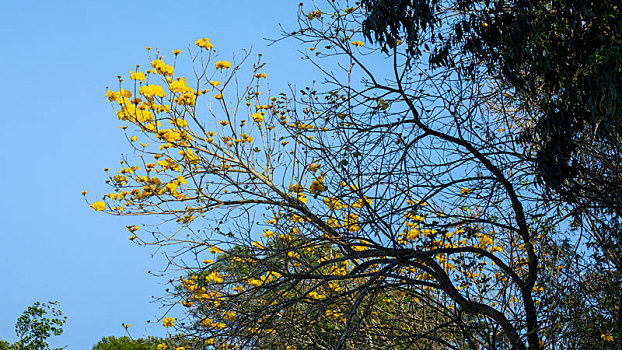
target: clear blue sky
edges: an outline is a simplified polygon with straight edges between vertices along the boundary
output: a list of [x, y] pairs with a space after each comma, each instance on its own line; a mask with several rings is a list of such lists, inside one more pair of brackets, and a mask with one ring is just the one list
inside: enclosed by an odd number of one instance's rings
[[272, 85], [283, 86], [288, 81], [305, 85], [312, 75], [312, 68], [301, 63], [298, 44], [289, 40], [268, 48], [263, 38], [279, 36], [279, 22], [286, 27], [294, 26], [298, 1], [216, 1], [212, 0], [156, 1], [24, 1], [0, 1], [0, 49], [2, 120], [0, 131], [0, 301], [0, 339], [15, 341], [14, 324], [20, 313], [35, 301], [59, 300], [64, 313], [70, 318], [64, 334], [50, 342], [54, 347], [67, 345], [69, 349], [89, 349], [103, 336], [124, 334], [121, 322], [130, 323], [133, 336], [163, 335], [162, 326], [146, 324], [147, 319], [156, 319], [164, 313], [150, 297], [164, 294], [162, 281], [148, 275], [147, 271], [163, 268], [163, 260], [150, 249], [131, 244], [124, 226], [130, 221], [90, 211], [80, 192], [88, 188], [91, 200], [106, 193], [104, 167], [116, 167], [121, 155], [129, 151], [115, 115], [104, 95], [106, 86], [115, 87], [117, 74], [127, 74], [138, 63], [147, 64], [145, 45], [157, 48], [168, 55], [172, 49], [184, 49], [198, 38], [208, 37], [223, 57], [252, 46], [255, 53], [263, 52], [269, 64], [266, 69]]

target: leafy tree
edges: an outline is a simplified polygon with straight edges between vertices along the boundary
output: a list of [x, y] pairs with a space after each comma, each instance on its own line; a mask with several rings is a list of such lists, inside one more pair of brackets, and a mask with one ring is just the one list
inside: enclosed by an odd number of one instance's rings
[[[17, 342], [13, 344], [9, 344], [8, 342], [0, 341], [0, 349], [19, 350], [50, 350], [47, 340], [52, 335], [57, 336], [63, 333], [62, 326], [66, 323], [67, 317], [62, 315], [61, 311], [55, 308], [59, 303], [54, 301], [43, 303], [37, 301], [25, 311], [18, 319], [15, 327], [18, 338]], [[50, 313], [50, 317], [45, 317]], [[55, 350], [60, 350], [60, 347]]]
[[[584, 276], [595, 283], [587, 283], [581, 294], [587, 298], [604, 298], [596, 304], [621, 304], [622, 292], [619, 288], [622, 268], [622, 168], [622, 116], [620, 107], [622, 100], [622, 50], [622, 20], [621, 7], [617, 1], [599, 1], [595, 2], [522, 0], [500, 1], [458, 1], [440, 4], [436, 1], [401, 1], [361, 0], [366, 13], [362, 29], [368, 38], [381, 44], [386, 49], [395, 47], [398, 40], [406, 40], [411, 58], [418, 58], [421, 54], [421, 39], [426, 35], [436, 43], [432, 53], [436, 64], [457, 66], [469, 72], [484, 68], [497, 80], [509, 87], [513, 98], [520, 103], [520, 111], [529, 122], [520, 131], [522, 141], [529, 145], [525, 150], [539, 183], [544, 184], [549, 193], [549, 199], [564, 201], [572, 206], [575, 223], [589, 242], [592, 259], [586, 262], [590, 272]], [[616, 325], [614, 331], [622, 342], [622, 312], [607, 312]], [[460, 47], [463, 54], [457, 57], [450, 54], [452, 46]], [[575, 332], [580, 333], [586, 328], [579, 327]], [[600, 293], [603, 288], [612, 293]], [[580, 325], [586, 320], [579, 316]]]
[[[435, 63], [446, 65], [460, 64], [472, 71], [476, 62], [481, 61], [492, 74], [510, 86], [528, 110], [535, 111], [535, 124], [527, 131], [528, 140], [537, 146], [537, 175], [546, 185], [564, 195], [567, 201], [595, 200], [610, 208], [617, 208], [619, 216], [622, 183], [617, 175], [622, 131], [622, 119], [619, 112], [622, 99], [621, 43], [622, 10], [617, 1], [600, 1], [596, 2], [523, 0], [501, 1], [454, 1], [442, 4], [435, 0], [361, 0], [366, 13], [363, 23], [363, 30], [367, 38], [381, 44], [386, 49], [395, 47], [400, 39], [405, 40], [412, 56], [416, 58], [421, 55], [422, 40], [436, 43], [432, 53]], [[451, 54], [451, 46], [459, 46], [466, 55], [456, 57]]]
[[[143, 234], [139, 225], [127, 226], [132, 242], [166, 248], [171, 268], [181, 272], [168, 299], [188, 307], [186, 320], [163, 319], [163, 325], [183, 332], [189, 341], [226, 348], [362, 348], [540, 349], [568, 346], [572, 327], [564, 318], [573, 312], [571, 295], [557, 292], [579, 288], [582, 282], [571, 277], [590, 275], [579, 263], [576, 252], [581, 241], [573, 240], [569, 210], [558, 202], [545, 200], [536, 183], [528, 148], [514, 136], [531, 126], [520, 105], [487, 69], [469, 69], [467, 63], [456, 65], [462, 48], [446, 45], [446, 61], [424, 44], [435, 39], [425, 32], [405, 45], [396, 44], [384, 52], [363, 42], [365, 14], [356, 4], [329, 1], [324, 8], [300, 9], [299, 28], [287, 35], [310, 47], [305, 56], [319, 68], [325, 84], [287, 93], [272, 93], [263, 81], [267, 78], [260, 59], [248, 69], [249, 53], [236, 62], [219, 57], [208, 39], [199, 39], [191, 56], [195, 78], [183, 77], [156, 52], [147, 71], [130, 73], [130, 82], [107, 92], [137, 157], [121, 161], [123, 166], [107, 180], [113, 190], [90, 207], [116, 215], [150, 215], [162, 218], [161, 224]], [[594, 328], [593, 344], [608, 346], [614, 341], [606, 330]], [[421, 53], [415, 62], [411, 43], [422, 43]], [[429, 16], [418, 20], [433, 23]]]
[[[190, 341], [179, 335], [172, 335], [166, 338], [151, 337], [134, 339], [127, 336], [119, 337], [111, 336], [102, 338], [97, 344], [93, 346], [92, 350], [155, 350], [168, 349], [183, 350], [190, 349]], [[192, 349], [198, 350], [206, 348], [203, 346], [194, 346]]]
[[93, 350], [157, 350], [157, 342], [142, 339], [134, 340], [126, 336], [120, 337], [108, 336], [110, 337], [103, 337], [93, 348]]
[[158, 345], [163, 343], [164, 341], [160, 339], [152, 337], [148, 337], [147, 339], [140, 338], [135, 340], [127, 336], [119, 337], [110, 336], [108, 337], [103, 337], [97, 344], [93, 346], [93, 350], [151, 350], [162, 349], [163, 347], [158, 348]]

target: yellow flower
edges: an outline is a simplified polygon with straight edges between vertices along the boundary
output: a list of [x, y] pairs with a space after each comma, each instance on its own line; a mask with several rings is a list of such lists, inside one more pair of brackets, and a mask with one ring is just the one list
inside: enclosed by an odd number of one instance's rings
[[423, 229], [425, 230], [421, 230], [421, 233], [425, 235], [426, 237], [430, 237], [436, 235], [436, 230], [432, 229]]
[[327, 197], [323, 199], [323, 203], [331, 210], [338, 210], [343, 208], [347, 206], [343, 204], [339, 201], [339, 199], [331, 197]]
[[318, 171], [320, 167], [320, 165], [318, 164], [311, 164], [306, 167], [310, 170], [308, 171], [314, 172], [314, 173]]
[[253, 113], [251, 116], [255, 123], [256, 122], [258, 124], [262, 122], [264, 119], [263, 114], [259, 113]]
[[187, 86], [186, 79], [187, 78], [178, 78], [178, 79], [171, 83], [169, 87], [170, 91], [176, 92], [180, 94], [189, 93], [194, 93], [194, 92], [193, 88]]
[[423, 222], [425, 219], [422, 217], [412, 212], [406, 212], [404, 215], [405, 218], [414, 222]]
[[166, 328], [173, 327], [174, 325], [175, 318], [169, 317], [165, 317], [163, 320], [163, 326]]
[[178, 50], [173, 50], [173, 52], [172, 50], [173, 54], [177, 56], [177, 55], [182, 53], [182, 51], [177, 49]]
[[181, 118], [173, 118], [169, 120], [170, 123], [180, 128], [188, 127], [188, 125], [187, 121]]
[[119, 93], [120, 97], [123, 97], [128, 98], [132, 96], [131, 92], [129, 91], [124, 89], [120, 89]]
[[143, 86], [139, 89], [139, 93], [145, 97], [149, 100], [153, 100], [153, 96], [157, 96], [162, 98], [166, 96], [166, 95], [162, 87], [163, 86], [151, 84], [153, 85], [149, 85]]
[[93, 209], [97, 211], [103, 211], [106, 209], [106, 205], [105, 202], [101, 201], [98, 201], [93, 203], [89, 206]]
[[486, 235], [482, 235], [480, 238], [480, 242], [479, 243], [480, 247], [485, 248], [485, 247], [493, 244], [494, 243], [493, 239]]
[[167, 345], [163, 343], [161, 343], [157, 345], [157, 349], [159, 350], [168, 348], [167, 347]]
[[370, 205], [372, 204], [372, 200], [365, 196], [363, 197], [365, 198], [359, 198], [352, 206], [352, 207], [357, 208], [362, 208], [366, 205]]
[[232, 311], [228, 311], [223, 313], [223, 318], [228, 321], [234, 321], [236, 317], [236, 313]]
[[130, 79], [132, 80], [141, 81], [145, 81], [146, 78], [143, 72], [137, 71], [138, 72], [131, 71], [130, 74]]
[[108, 90], [107, 90], [105, 95], [111, 102], [117, 100], [119, 97], [119, 93], [114, 91]]
[[354, 245], [350, 247], [355, 251], [364, 251], [368, 249], [368, 247], [361, 245]]
[[313, 180], [310, 186], [310, 192], [313, 194], [318, 194], [325, 190], [326, 188], [324, 184], [324, 177], [326, 176], [320, 176]]
[[604, 341], [611, 342], [614, 340], [613, 335], [610, 333], [605, 333], [601, 334], [601, 337]]
[[179, 96], [173, 99], [173, 102], [183, 105], [191, 106], [195, 104], [196, 99], [196, 95], [193, 93], [184, 93]]
[[342, 226], [336, 218], [329, 218], [326, 222], [329, 227], [334, 228], [339, 228]]
[[255, 247], [261, 249], [263, 249], [263, 247], [262, 243], [258, 241], [255, 241], [251, 244]]
[[215, 67], [218, 69], [230, 69], [231, 65], [230, 62], [226, 61], [219, 61], [215, 63]]
[[208, 50], [212, 49], [214, 46], [210, 43], [209, 39], [205, 38], [202, 38], [195, 41], [195, 45], [196, 45], [205, 49]]
[[416, 229], [412, 229], [408, 231], [407, 230], [406, 237], [409, 240], [414, 240], [420, 237], [422, 232]]
[[358, 186], [351, 184], [350, 185], [343, 181], [340, 181], [340, 186], [344, 187], [348, 187], [353, 191], [355, 191], [359, 189]]
[[359, 227], [358, 222], [359, 216], [355, 213], [351, 213], [346, 216], [346, 217], [343, 224], [347, 227], [349, 231], [354, 232], [359, 231], [360, 229], [360, 225]]
[[263, 233], [263, 236], [267, 238], [271, 238], [275, 236], [274, 235], [273, 231], [268, 230]]
[[183, 156], [185, 161], [191, 164], [195, 164], [199, 162], [200, 160], [200, 158], [194, 154], [192, 150], [188, 149], [186, 150], [180, 150], [178, 153]]
[[216, 87], [221, 84], [220, 82], [212, 80], [211, 82], [210, 80], [210, 85], [213, 85], [211, 86]]
[[466, 195], [472, 193], [472, 190], [463, 187], [462, 189], [461, 187], [460, 193], [464, 195]]
[[361, 47], [365, 44], [361, 41], [352, 41], [352, 45], [354, 46]]
[[216, 246], [212, 246], [211, 248], [210, 246], [210, 253], [215, 254], [222, 254], [223, 252], [224, 251]]
[[214, 97], [219, 100], [222, 100], [223, 98], [223, 94], [216, 94]]
[[257, 78], [267, 78], [267, 77], [266, 73], [256, 73], [254, 76]]
[[223, 279], [221, 275], [216, 271], [214, 271], [209, 274], [209, 275], [205, 277], [206, 282], [217, 283], [223, 283]]
[[304, 204], [308, 203], [307, 202], [307, 199], [305, 194], [303, 193], [298, 193], [297, 199]]
[[137, 141], [137, 137], [136, 136], [132, 136], [130, 139], [132, 143], [133, 142]]
[[158, 59], [151, 62], [151, 67], [155, 69], [157, 73], [161, 74], [165, 76], [172, 76], [174, 73], [174, 69], [172, 66], [165, 64], [162, 60]]
[[89, 192], [85, 190], [86, 191], [82, 191], [82, 195], [85, 195]]

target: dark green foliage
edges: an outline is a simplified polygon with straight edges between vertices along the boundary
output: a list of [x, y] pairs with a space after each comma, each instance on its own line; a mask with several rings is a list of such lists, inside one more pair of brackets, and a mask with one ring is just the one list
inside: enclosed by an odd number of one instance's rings
[[[563, 194], [568, 202], [581, 201], [587, 195], [619, 207], [620, 203], [611, 202], [607, 197], [619, 197], [622, 191], [619, 186], [607, 186], [611, 176], [619, 178], [611, 167], [620, 160], [619, 152], [622, 135], [622, 10], [617, 1], [561, 1], [518, 0], [506, 3], [497, 1], [476, 17], [480, 23], [467, 39], [465, 49], [486, 63], [489, 69], [514, 88], [528, 109], [535, 111], [537, 123], [525, 139], [537, 145], [537, 175], [548, 187]], [[607, 194], [613, 190], [613, 196]]]
[[[19, 340], [9, 348], [12, 350], [49, 350], [50, 348], [46, 342], [49, 337], [53, 335], [57, 336], [63, 333], [62, 326], [66, 323], [67, 317], [62, 315], [61, 311], [53, 308], [59, 304], [56, 301], [45, 303], [36, 302], [25, 311], [18, 319], [15, 328]], [[45, 316], [51, 314], [49, 318]]]
[[104, 337], [91, 349], [96, 350], [156, 350], [158, 345], [160, 341], [156, 338], [140, 339], [134, 340], [126, 336], [121, 337], [117, 338], [113, 336]]
[[[458, 0], [441, 8], [436, 0], [362, 0], [366, 15], [362, 30], [370, 41], [379, 43], [384, 49], [395, 47], [397, 40], [405, 40], [412, 57], [419, 57], [422, 47], [431, 52], [430, 64], [446, 66], [458, 63], [471, 72], [477, 64], [482, 64], [495, 76], [512, 88], [524, 108], [535, 120], [534, 126], [526, 131], [523, 140], [531, 144], [536, 152], [535, 165], [539, 181], [549, 189], [561, 194], [568, 203], [591, 201], [597, 206], [612, 209], [619, 215], [622, 211], [622, 172], [618, 164], [622, 163], [622, 28], [622, 7], [618, 1], [543, 0], [485, 1]], [[452, 46], [461, 48], [462, 55], [455, 56], [450, 53]], [[446, 15], [452, 11], [457, 12], [450, 16]], [[422, 40], [425, 32], [427, 40]]]
[[195, 341], [191, 338], [180, 335], [172, 335], [166, 338], [151, 337], [134, 339], [127, 336], [119, 337], [111, 336], [102, 338], [98, 343], [93, 346], [92, 350], [157, 350], [159, 344], [164, 344], [167, 349], [175, 349], [180, 347], [184, 347], [187, 349], [194, 349], [199, 350], [206, 349], [202, 341]]
[[385, 50], [394, 48], [397, 44], [397, 40], [403, 39], [408, 45], [410, 53], [417, 56], [421, 54], [419, 46], [422, 32], [428, 29], [433, 32], [434, 26], [438, 21], [436, 16], [438, 1], [434, 0], [430, 1], [424, 0], [363, 0], [362, 4], [368, 13], [366, 18], [362, 24], [363, 31], [368, 39], [373, 42], [377, 42], [383, 46]]
[[[366, 14], [363, 30], [368, 39], [376, 42], [386, 49], [395, 47], [397, 40], [405, 40], [413, 59], [421, 57], [422, 48], [429, 52], [431, 66], [455, 66], [469, 73], [483, 69], [503, 85], [519, 107], [518, 111], [527, 122], [517, 140], [527, 145], [525, 159], [531, 162], [538, 182], [545, 188], [550, 197], [572, 205], [575, 227], [586, 233], [586, 270], [568, 277], [579, 282], [576, 290], [562, 289], [555, 297], [567, 299], [564, 308], [555, 300], [554, 309], [565, 314], [559, 316], [560, 324], [570, 325], [563, 337], [565, 346], [589, 349], [621, 346], [622, 342], [622, 292], [620, 288], [622, 265], [622, 5], [620, 1], [544, 0], [458, 0], [445, 3], [439, 9], [437, 0], [401, 1], [361, 0]], [[602, 334], [611, 334], [615, 340], [604, 340]]]

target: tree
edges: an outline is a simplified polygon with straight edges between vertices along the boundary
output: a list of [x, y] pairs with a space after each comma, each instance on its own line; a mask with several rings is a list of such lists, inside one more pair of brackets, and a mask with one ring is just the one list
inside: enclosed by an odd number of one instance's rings
[[[457, 1], [442, 5], [436, 0], [406, 1], [362, 0], [362, 5], [366, 12], [362, 27], [367, 38], [382, 45], [385, 50], [395, 47], [398, 40], [404, 39], [412, 56], [417, 59], [421, 53], [421, 43], [427, 33], [435, 44], [434, 62], [445, 65], [464, 64], [470, 70], [474, 69], [474, 60], [483, 62], [490, 73], [514, 90], [515, 98], [523, 102], [529, 110], [535, 111], [536, 124], [530, 130], [529, 141], [537, 145], [538, 178], [552, 189], [560, 192], [571, 202], [583, 199], [601, 200], [606, 206], [620, 208], [620, 203], [615, 203], [621, 187], [619, 178], [612, 184], [608, 181], [620, 173], [617, 168], [622, 121], [619, 110], [622, 72], [619, 68], [622, 61], [620, 27], [622, 17], [617, 2], [607, 1], [594, 2], [521, 0], [505, 1]], [[452, 46], [459, 46], [465, 55], [454, 59], [450, 52]], [[597, 162], [600, 168], [594, 169], [593, 161]], [[604, 166], [608, 172], [598, 172]]]
[[149, 336], [146, 338], [142, 338], [134, 339], [129, 336], [117, 337], [113, 336], [103, 337], [98, 343], [94, 345], [92, 350], [160, 350], [164, 349], [185, 350], [191, 349], [196, 350], [200, 350], [205, 349], [205, 346], [197, 345], [191, 347], [190, 344], [193, 343], [181, 335], [170, 335], [165, 338], [161, 338]]
[[127, 336], [116, 338], [118, 337], [111, 336], [107, 337], [103, 337], [96, 345], [94, 345], [92, 350], [157, 350], [157, 345], [161, 343], [158, 339], [140, 339], [134, 340]]
[[[19, 340], [13, 344], [4, 341], [0, 341], [0, 349], [15, 350], [49, 350], [50, 348], [46, 340], [53, 335], [57, 336], [63, 333], [62, 327], [67, 321], [67, 317], [62, 315], [61, 311], [55, 308], [59, 303], [54, 301], [43, 303], [37, 301], [25, 311], [18, 319], [16, 323], [15, 328]], [[50, 313], [51, 317], [45, 317]], [[59, 350], [62, 348], [58, 348], [54, 350]]]
[[[340, 342], [347, 320], [347, 312], [355, 301], [346, 297], [340, 298], [338, 303], [332, 303], [314, 310], [315, 304], [295, 303], [277, 318], [262, 319], [261, 326], [267, 332], [258, 332], [259, 328], [250, 326], [248, 319], [242, 319], [240, 315], [247, 316], [251, 310], [259, 312], [273, 301], [275, 291], [258, 295], [254, 293], [238, 296], [233, 300], [226, 300], [223, 296], [221, 285], [206, 282], [217, 275], [233, 276], [239, 280], [247, 279], [249, 275], [262, 275], [260, 271], [250, 272], [249, 266], [237, 260], [221, 256], [208, 269], [198, 274], [193, 274], [183, 279], [175, 295], [189, 311], [191, 319], [202, 321], [193, 327], [199, 335], [204, 327], [216, 328], [223, 327], [224, 323], [216, 320], [224, 318], [229, 327], [239, 327], [234, 344], [253, 338], [253, 343], [272, 348], [279, 348], [284, 346], [321, 349], [332, 347]], [[425, 297], [410, 303], [408, 290], [396, 286], [377, 291], [371, 300], [362, 301], [370, 310], [357, 328], [357, 332], [344, 341], [342, 347], [348, 349], [372, 348], [377, 349], [410, 349], [415, 348], [444, 349], [446, 344], [460, 344], [465, 347], [471, 335], [458, 332], [462, 326], [453, 322], [453, 315], [443, 314], [448, 311], [438, 307], [439, 302], [435, 293], [426, 293]], [[359, 281], [353, 280], [348, 283], [330, 282], [328, 288], [318, 289], [309, 293], [307, 302], [323, 300], [329, 295], [356, 289]], [[201, 342], [221, 347], [224, 343], [219, 337], [213, 337]], [[314, 255], [302, 249], [300, 260], [314, 259]], [[339, 251], [332, 251], [332, 256], [339, 256]], [[413, 333], [417, 333], [418, 337], [412, 338]], [[444, 328], [452, 328], [449, 332]]]
[[[588, 262], [591, 277], [598, 287], [584, 289], [582, 295], [599, 295], [602, 288], [616, 292], [607, 295], [599, 304], [614, 304], [622, 311], [622, 292], [619, 288], [622, 250], [621, 222], [622, 218], [622, 157], [622, 116], [620, 110], [622, 91], [622, 63], [621, 8], [617, 2], [548, 1], [530, 0], [495, 1], [459, 1], [441, 4], [436, 1], [403, 1], [361, 0], [365, 13], [363, 30], [367, 38], [380, 44], [386, 49], [394, 48], [398, 40], [403, 39], [409, 45], [409, 54], [415, 59], [420, 56], [421, 37], [428, 34], [436, 43], [433, 53], [436, 64], [461, 66], [470, 72], [478, 67], [488, 70], [495, 79], [509, 87], [513, 98], [520, 103], [521, 111], [530, 124], [523, 128], [521, 138], [528, 146], [526, 156], [533, 165], [536, 177], [549, 193], [549, 200], [560, 200], [572, 206], [576, 225], [582, 229], [594, 257]], [[622, 313], [614, 314], [618, 337], [622, 340]], [[459, 46], [464, 54], [455, 59], [449, 55], [451, 46]]]
[[[525, 130], [529, 123], [508, 91], [484, 69], [466, 70], [436, 63], [438, 58], [422, 48], [421, 62], [414, 62], [410, 47], [397, 45], [384, 52], [363, 42], [362, 11], [346, 2], [327, 2], [326, 8], [301, 9], [298, 29], [288, 35], [310, 47], [305, 57], [315, 63], [325, 80], [320, 87], [311, 86], [298, 92], [273, 94], [265, 85], [264, 63], [259, 59], [250, 70], [244, 67], [249, 54], [231, 62], [219, 58], [208, 39], [197, 40], [198, 52], [191, 53], [195, 75], [190, 82], [156, 52], [147, 71], [130, 73], [132, 83], [107, 92], [137, 157], [121, 161], [124, 167], [107, 180], [114, 190], [90, 207], [116, 215], [150, 215], [162, 218], [161, 224], [144, 235], [137, 225], [127, 226], [133, 242], [167, 248], [171, 268], [183, 272], [169, 300], [187, 306], [188, 316], [183, 324], [166, 317], [165, 326], [176, 327], [191, 340], [227, 348], [410, 348], [495, 349], [499, 348], [538, 349], [569, 344], [567, 324], [561, 321], [568, 301], [551, 292], [578, 285], [563, 271], [576, 267], [574, 251], [560, 244], [561, 229], [570, 223], [562, 205], [543, 200], [522, 143], [515, 142], [514, 132]], [[448, 48], [448, 58], [460, 55], [461, 51]], [[598, 344], [609, 344], [612, 340], [604, 333]], [[432, 40], [425, 33], [417, 40]]]

